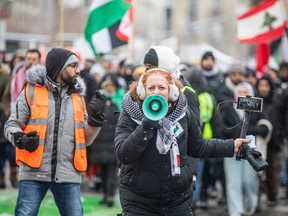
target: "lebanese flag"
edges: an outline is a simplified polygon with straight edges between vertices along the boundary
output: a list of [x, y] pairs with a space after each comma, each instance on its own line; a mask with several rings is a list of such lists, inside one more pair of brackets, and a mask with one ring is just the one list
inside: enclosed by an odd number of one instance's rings
[[116, 36], [123, 41], [129, 42], [128, 41], [132, 34], [132, 25], [134, 18], [134, 11], [132, 3], [132, 0], [125, 0], [130, 3], [131, 6], [127, 12], [126, 12], [121, 21], [118, 29], [116, 33]]
[[251, 8], [246, 12], [238, 17], [237, 28], [237, 33], [238, 39], [240, 43], [250, 43], [259, 44], [268, 43], [282, 36], [285, 30], [287, 19], [285, 12], [285, 7], [282, 1], [276, 0], [265, 0]]
[[84, 32], [85, 32], [85, 37], [92, 49], [97, 58], [100, 54], [104, 54], [110, 52], [114, 48], [123, 45], [127, 44], [127, 41], [122, 40], [117, 37], [116, 33], [119, 27], [121, 20], [125, 14], [128, 10], [130, 6], [129, 2], [122, 0], [94, 0], [90, 8], [90, 12], [89, 14]]

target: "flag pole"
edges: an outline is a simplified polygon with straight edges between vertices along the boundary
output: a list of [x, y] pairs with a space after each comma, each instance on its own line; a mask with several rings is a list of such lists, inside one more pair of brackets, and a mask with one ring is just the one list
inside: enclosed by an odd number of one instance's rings
[[64, 47], [63, 37], [64, 31], [64, 0], [60, 0], [60, 26], [59, 30], [60, 34], [60, 39], [59, 43], [60, 47]]

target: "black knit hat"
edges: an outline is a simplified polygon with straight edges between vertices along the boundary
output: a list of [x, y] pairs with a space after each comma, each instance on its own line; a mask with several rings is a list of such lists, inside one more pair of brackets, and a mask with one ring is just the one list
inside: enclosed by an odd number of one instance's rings
[[150, 48], [148, 52], [146, 54], [144, 58], [144, 59], [143, 63], [146, 64], [150, 64], [154, 66], [158, 67], [158, 57], [156, 51], [152, 48]]
[[[76, 54], [68, 50], [61, 48], [53, 48], [52, 50], [48, 52], [46, 59], [46, 64], [47, 76], [51, 78], [54, 82], [59, 73], [68, 65], [67, 62], [68, 58], [73, 55], [75, 55], [75, 60], [73, 61], [76, 62], [77, 61]], [[74, 62], [70, 62], [69, 64], [72, 63]]]
[[203, 60], [209, 58], [207, 57], [211, 57], [214, 62], [215, 58], [212, 52], [213, 51], [208, 51], [204, 53], [202, 57], [202, 61], [201, 59], [202, 62]]

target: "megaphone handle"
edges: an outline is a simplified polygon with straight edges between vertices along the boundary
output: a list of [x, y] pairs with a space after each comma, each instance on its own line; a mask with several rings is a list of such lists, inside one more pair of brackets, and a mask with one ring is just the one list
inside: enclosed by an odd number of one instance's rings
[[[250, 111], [245, 111], [245, 113], [242, 125], [240, 136], [240, 138], [244, 138], [245, 139], [247, 134], [250, 118]], [[239, 161], [241, 160], [241, 154], [242, 146], [241, 146], [238, 151], [236, 155], [236, 160]]]

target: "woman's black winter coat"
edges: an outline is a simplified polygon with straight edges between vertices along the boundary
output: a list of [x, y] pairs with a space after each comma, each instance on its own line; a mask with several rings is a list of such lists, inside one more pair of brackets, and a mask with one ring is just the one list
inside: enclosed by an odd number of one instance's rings
[[179, 122], [183, 130], [182, 134], [177, 137], [181, 161], [181, 173], [180, 177], [175, 177], [171, 175], [170, 157], [170, 151], [165, 155], [160, 155], [156, 147], [156, 139], [157, 129], [154, 129], [145, 134], [140, 126], [137, 125], [124, 110], [119, 117], [116, 129], [115, 140], [115, 147], [117, 158], [121, 162], [120, 183], [121, 204], [135, 202], [135, 206], [139, 202], [144, 202], [148, 205], [163, 206], [175, 206], [192, 197], [192, 176], [193, 172], [192, 167], [187, 158], [189, 156], [196, 158], [203, 158], [232, 157], [234, 154], [234, 139], [224, 140], [215, 139], [207, 140], [202, 139], [202, 135], [195, 118], [188, 107], [186, 114]]

